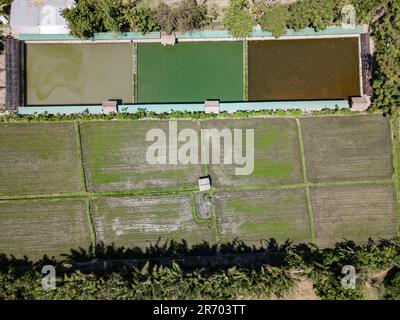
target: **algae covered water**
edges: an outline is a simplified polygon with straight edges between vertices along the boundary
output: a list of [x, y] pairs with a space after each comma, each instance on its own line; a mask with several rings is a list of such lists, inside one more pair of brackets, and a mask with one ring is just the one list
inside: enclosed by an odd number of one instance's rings
[[133, 103], [132, 56], [132, 46], [128, 44], [28, 44], [26, 48], [27, 70], [26, 74], [27, 88], [27, 104], [32, 105], [49, 105], [98, 104], [105, 100], [118, 99], [126, 103]]

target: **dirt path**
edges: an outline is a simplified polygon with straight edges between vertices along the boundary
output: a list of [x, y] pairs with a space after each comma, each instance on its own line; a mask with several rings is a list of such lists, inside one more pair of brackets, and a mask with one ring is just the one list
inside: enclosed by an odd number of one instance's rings
[[308, 279], [303, 279], [299, 281], [297, 281], [295, 286], [291, 293], [290, 293], [286, 295], [281, 298], [278, 298], [278, 300], [322, 300], [317, 295], [314, 290], [312, 281]]

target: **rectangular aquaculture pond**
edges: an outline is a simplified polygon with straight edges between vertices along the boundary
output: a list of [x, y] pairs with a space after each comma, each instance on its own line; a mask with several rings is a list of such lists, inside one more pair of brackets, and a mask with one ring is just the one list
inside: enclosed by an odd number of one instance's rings
[[26, 97], [27, 105], [36, 106], [73, 105], [80, 106], [101, 104], [105, 100], [119, 100], [124, 104], [202, 103], [207, 99], [218, 99], [223, 102], [260, 101], [345, 100], [354, 96], [360, 96], [360, 61], [358, 37], [287, 40], [248, 40], [247, 45], [242, 41], [221, 41], [179, 42], [173, 46], [164, 46], [159, 43], [126, 43], [26, 44]]
[[294, 40], [262, 41], [248, 41], [248, 95], [250, 101], [299, 100], [308, 100], [347, 99], [352, 96], [360, 96], [359, 46], [357, 37], [351, 38], [337, 38]]
[[26, 44], [26, 58], [27, 68], [26, 75], [27, 93], [27, 105], [52, 105], [97, 104], [110, 99], [118, 99], [125, 103], [133, 103], [132, 47], [128, 44], [101, 44]]
[[173, 46], [163, 46], [157, 43], [151, 44], [138, 44], [138, 103], [191, 102], [201, 102], [207, 99], [219, 99], [223, 101], [242, 101], [244, 96], [243, 81], [243, 43], [239, 41], [228, 41], [224, 42], [191, 42], [179, 43]]

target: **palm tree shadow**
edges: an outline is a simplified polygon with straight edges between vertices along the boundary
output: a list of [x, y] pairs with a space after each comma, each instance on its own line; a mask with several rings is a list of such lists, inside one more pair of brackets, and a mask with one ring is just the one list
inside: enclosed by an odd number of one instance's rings
[[[289, 240], [280, 243], [274, 238], [262, 240], [258, 246], [249, 244], [237, 238], [230, 242], [219, 244], [211, 244], [205, 241], [191, 245], [184, 239], [178, 241], [174, 240], [164, 241], [159, 238], [155, 243], [150, 243], [145, 247], [133, 246], [129, 247], [119, 246], [114, 243], [108, 244], [101, 242], [86, 249], [81, 247], [72, 250], [68, 253], [61, 254], [59, 258], [44, 256], [40, 260], [32, 261], [26, 256], [20, 258], [10, 255], [0, 254], [0, 273], [12, 268], [24, 272], [35, 270], [41, 272], [41, 268], [45, 265], [51, 265], [57, 268], [57, 272], [72, 272], [78, 270], [84, 273], [93, 273], [97, 272], [106, 273], [122, 269], [127, 270], [138, 269], [148, 265], [152, 267], [163, 265], [170, 266], [176, 263], [184, 270], [203, 270], [207, 272], [234, 267], [244, 267], [259, 270], [265, 266], [283, 267], [299, 263], [311, 266], [325, 265], [326, 254], [321, 254], [321, 252], [334, 255], [338, 252], [347, 256], [349, 263], [355, 262], [356, 257], [353, 253], [362, 247], [347, 239], [330, 248], [318, 248], [315, 244], [305, 243], [294, 243]], [[382, 239], [377, 243], [370, 239], [368, 243], [364, 248], [373, 250], [377, 246], [387, 246], [392, 241]], [[330, 265], [339, 272], [342, 266], [334, 261]]]

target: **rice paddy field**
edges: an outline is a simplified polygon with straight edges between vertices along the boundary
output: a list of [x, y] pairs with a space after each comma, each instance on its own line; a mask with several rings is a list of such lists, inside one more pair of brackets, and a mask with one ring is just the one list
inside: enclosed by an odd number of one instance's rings
[[[216, 186], [257, 186], [280, 184], [293, 184], [302, 182], [303, 178], [302, 173], [300, 151], [296, 121], [293, 119], [282, 119], [270, 119], [266, 122], [265, 119], [238, 119], [234, 120], [230, 119], [217, 121], [202, 121], [201, 126], [205, 129], [216, 129], [220, 130], [227, 129], [231, 130], [236, 129], [242, 129], [243, 143], [243, 153], [246, 148], [244, 136], [246, 129], [254, 129], [254, 170], [252, 174], [244, 176], [236, 176], [235, 169], [239, 166], [235, 164], [227, 165], [222, 162], [221, 164], [210, 164], [208, 170], [211, 176], [215, 177], [214, 182]], [[225, 149], [221, 145], [221, 154]], [[210, 153], [212, 157], [213, 152], [211, 149]]]
[[80, 160], [78, 156], [78, 141], [76, 128], [74, 124], [70, 123], [47, 124], [41, 123], [24, 123], [20, 124], [0, 124], [0, 197], [50, 194], [61, 193], [71, 193], [83, 191], [80, 178]]
[[90, 241], [90, 228], [88, 222], [87, 208], [86, 201], [75, 199], [55, 199], [41, 200], [5, 201], [0, 202], [1, 221], [0, 226], [0, 252], [11, 253], [18, 257], [27, 256], [32, 259], [40, 258], [46, 253], [49, 257], [63, 253], [69, 253], [72, 248], [78, 249], [79, 247], [88, 248]]
[[[169, 188], [180, 188], [191, 187], [197, 183], [197, 177], [201, 175], [201, 165], [192, 165], [182, 166], [178, 164], [167, 164], [163, 166], [162, 170], [157, 166], [148, 163], [146, 156], [147, 150], [155, 141], [146, 141], [147, 134], [151, 129], [162, 130], [168, 134], [169, 126], [168, 121], [149, 121], [133, 122], [129, 121], [114, 123], [115, 122], [91, 122], [83, 123], [80, 127], [82, 143], [83, 160], [86, 176], [87, 189], [94, 192], [105, 191], [124, 191]], [[198, 122], [186, 121], [179, 121], [178, 130], [190, 129], [199, 130]]]
[[[26, 123], [0, 124], [0, 252], [36, 258], [43, 254], [58, 255], [80, 247], [87, 249], [89, 244], [101, 243], [143, 248], [170, 240], [185, 240], [190, 246], [206, 242], [210, 244], [224, 243], [238, 239], [257, 247], [262, 245], [266, 239], [274, 238], [280, 243], [288, 239], [297, 242], [313, 242], [321, 246], [331, 246], [344, 239], [365, 243], [370, 238], [390, 238], [398, 233], [399, 204], [398, 159], [392, 148], [399, 148], [399, 126], [379, 114], [368, 115], [286, 117], [202, 120], [181, 120], [177, 122], [178, 131], [191, 128], [197, 133], [202, 129], [254, 129], [255, 153], [254, 172], [248, 176], [235, 176], [233, 165], [193, 164], [184, 165], [168, 164], [152, 165], [146, 162], [146, 151], [151, 143], [145, 139], [150, 129], [165, 130], [168, 138], [169, 120], [93, 121], [61, 123]], [[197, 178], [208, 173], [211, 177], [213, 189], [207, 193], [198, 193]], [[177, 141], [178, 147], [185, 141]]]
[[217, 194], [216, 204], [217, 216], [220, 228], [220, 237], [222, 242], [230, 242], [237, 238], [242, 240], [249, 244], [259, 246], [262, 240], [268, 239], [272, 237], [279, 242], [283, 242], [290, 238], [292, 240], [296, 242], [306, 242], [310, 240], [307, 205], [305, 191], [304, 189], [288, 189], [284, 190], [272, 190], [240, 191], [222, 192]]
[[[331, 180], [360, 180], [376, 178], [390, 178], [393, 172], [393, 168], [391, 138], [390, 134], [376, 134], [379, 132], [390, 132], [390, 123], [383, 117], [378, 118], [374, 117], [366, 116], [361, 118], [355, 117], [331, 118], [308, 118], [301, 121], [304, 140], [305, 151], [305, 155], [308, 165], [308, 174], [309, 180], [314, 182]], [[353, 130], [356, 125], [357, 131]]]
[[384, 238], [384, 235], [395, 235], [397, 230], [396, 225], [395, 206], [395, 195], [391, 184], [378, 184], [376, 185], [340, 186], [318, 187], [312, 188], [311, 193], [312, 203], [315, 220], [315, 232], [316, 242], [322, 246], [332, 246], [340, 238], [352, 240], [358, 243], [365, 243], [370, 238], [377, 239]]
[[198, 224], [193, 217], [192, 212], [192, 205], [190, 195], [170, 195], [166, 196], [152, 196], [125, 198], [103, 198], [93, 201], [93, 217], [97, 240], [109, 244], [114, 243], [119, 246], [126, 246], [128, 247], [132, 245], [132, 239], [135, 239], [136, 245], [140, 247], [148, 247], [150, 243], [155, 243], [158, 241], [164, 242], [171, 239], [183, 239], [187, 241], [189, 245], [199, 244], [205, 241], [211, 244], [215, 242], [212, 226], [209, 224]]

